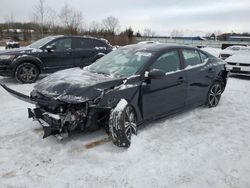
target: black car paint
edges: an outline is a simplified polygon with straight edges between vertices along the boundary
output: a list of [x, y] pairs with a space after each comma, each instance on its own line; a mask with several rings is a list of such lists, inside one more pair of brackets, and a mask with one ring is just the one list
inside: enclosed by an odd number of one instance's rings
[[[26, 47], [15, 49], [0, 51], [0, 55], [15, 55], [15, 58], [12, 60], [0, 60], [0, 76], [8, 76], [12, 77], [15, 75], [15, 71], [18, 66], [23, 63], [26, 62], [32, 63], [36, 65], [41, 73], [52, 73], [56, 71], [68, 68], [75, 67], [82, 67], [86, 66], [90, 64], [100, 57], [100, 54], [104, 55], [112, 51], [112, 47], [104, 40], [90, 37], [70, 36], [54, 36], [52, 40], [47, 43], [39, 48], [40, 49]], [[63, 39], [70, 39], [73, 41], [84, 39], [89, 39], [95, 41], [101, 42], [105, 48], [87, 48], [67, 49], [52, 51], [47, 51], [46, 46], [50, 45], [56, 41]]]
[[[78, 105], [84, 107], [88, 104], [88, 112], [99, 113], [106, 117], [110, 112], [118, 103], [121, 99], [125, 99], [136, 111], [138, 125], [151, 120], [160, 118], [177, 112], [189, 107], [202, 105], [205, 103], [209, 87], [216, 81], [221, 81], [225, 88], [228, 74], [226, 71], [223, 61], [207, 53], [194, 48], [183, 46], [154, 45], [145, 44], [143, 45], [134, 45], [123, 48], [145, 49], [147, 51], [149, 45], [149, 49], [155, 52], [151, 59], [135, 74], [137, 75], [127, 78], [113, 78], [109, 79], [105, 82], [96, 83], [93, 85], [89, 85], [83, 88], [75, 87], [70, 87], [69, 91], [71, 95], [80, 96], [87, 96], [88, 100], [86, 101], [81, 101]], [[168, 51], [173, 49], [179, 52], [181, 66], [181, 70], [167, 75], [160, 79], [151, 79], [144, 74], [160, 55]], [[31, 94], [30, 100], [37, 103], [37, 107], [52, 113], [58, 113], [58, 107], [61, 105], [65, 105], [69, 108], [73, 108], [75, 102], [69, 101], [58, 101], [55, 96], [44, 96], [39, 93], [39, 84]], [[186, 67], [182, 53], [182, 49], [194, 49], [207, 55], [209, 59], [206, 63], [189, 69], [185, 69]], [[38, 117], [29, 110], [30, 117], [41, 118], [42, 116]], [[45, 130], [47, 136], [52, 134], [49, 130]], [[64, 89], [57, 86], [53, 89], [61, 89], [61, 93]], [[52, 122], [50, 118], [48, 122]]]

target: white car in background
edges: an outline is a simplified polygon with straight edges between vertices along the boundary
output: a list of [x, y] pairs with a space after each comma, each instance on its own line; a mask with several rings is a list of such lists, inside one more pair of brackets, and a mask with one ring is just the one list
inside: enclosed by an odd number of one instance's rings
[[220, 54], [222, 50], [221, 49], [221, 48], [207, 47], [203, 47], [205, 48], [201, 48], [201, 50], [205, 51], [215, 56], [215, 57], [219, 57]]
[[142, 42], [138, 42], [138, 44], [160, 44], [160, 42], [156, 41], [140, 41]]
[[223, 59], [224, 60], [233, 55], [237, 53], [242, 51], [246, 51], [249, 50], [250, 52], [250, 48], [249, 46], [245, 46], [233, 45], [235, 46], [230, 46], [223, 50], [221, 52], [219, 56], [219, 58]]
[[239, 75], [241, 75], [250, 76], [250, 51], [244, 51], [237, 53], [231, 56], [226, 59], [225, 60], [227, 64], [226, 67], [227, 70], [230, 71], [230, 74]]

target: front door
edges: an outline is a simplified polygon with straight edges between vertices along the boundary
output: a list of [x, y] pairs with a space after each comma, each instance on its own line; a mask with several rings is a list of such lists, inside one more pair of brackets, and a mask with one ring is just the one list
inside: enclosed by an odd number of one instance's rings
[[44, 65], [46, 72], [53, 72], [58, 70], [63, 69], [74, 67], [74, 59], [72, 45], [72, 39], [70, 38], [64, 38], [53, 41], [51, 44], [47, 44], [54, 47], [51, 51], [46, 51], [43, 53], [43, 57], [41, 57], [41, 59], [44, 63]]
[[149, 72], [155, 69], [159, 70], [165, 73], [165, 77], [158, 79], [152, 79], [148, 78], [143, 84], [142, 89], [143, 101], [143, 113], [144, 119], [150, 119], [160, 115], [166, 114], [170, 112], [183, 107], [185, 103], [185, 99], [186, 95], [187, 85], [185, 72], [181, 69], [180, 58], [178, 50], [172, 50], [174, 51], [169, 51], [160, 56], [149, 68]]

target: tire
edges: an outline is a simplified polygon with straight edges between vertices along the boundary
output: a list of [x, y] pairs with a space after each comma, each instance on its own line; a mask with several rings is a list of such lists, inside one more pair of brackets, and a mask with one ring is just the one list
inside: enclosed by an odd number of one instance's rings
[[111, 112], [109, 120], [109, 130], [113, 143], [119, 147], [129, 147], [131, 143], [131, 140], [132, 134], [137, 134], [136, 114], [135, 111], [132, 106], [130, 106], [123, 98]]
[[16, 69], [15, 73], [15, 77], [17, 80], [18, 81], [22, 83], [31, 83], [35, 82], [38, 79], [39, 75], [39, 70], [36, 65], [35, 65], [31, 63], [23, 63], [19, 65]]
[[207, 106], [211, 108], [212, 107], [216, 107], [219, 103], [221, 96], [222, 93], [224, 89], [223, 90], [223, 86], [221, 82], [217, 81], [216, 82], [212, 84], [209, 90], [207, 97]]

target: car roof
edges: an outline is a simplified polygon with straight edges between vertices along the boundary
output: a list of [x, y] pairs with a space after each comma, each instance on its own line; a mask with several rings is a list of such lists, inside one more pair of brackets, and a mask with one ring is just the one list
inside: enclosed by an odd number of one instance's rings
[[53, 36], [51, 37], [59, 38], [63, 38], [67, 37], [74, 38], [83, 38], [87, 39], [102, 40], [103, 41], [107, 39], [93, 37], [91, 36], [84, 36], [86, 35], [82, 36], [78, 36], [72, 35], [74, 36], [70, 35], [55, 35], [57, 36]]
[[173, 44], [161, 43], [149, 43], [151, 44], [145, 43], [141, 43], [139, 44], [135, 44], [129, 45], [122, 47], [123, 49], [140, 50], [156, 52], [169, 49], [178, 48], [194, 49], [198, 49], [198, 48], [182, 45]]

